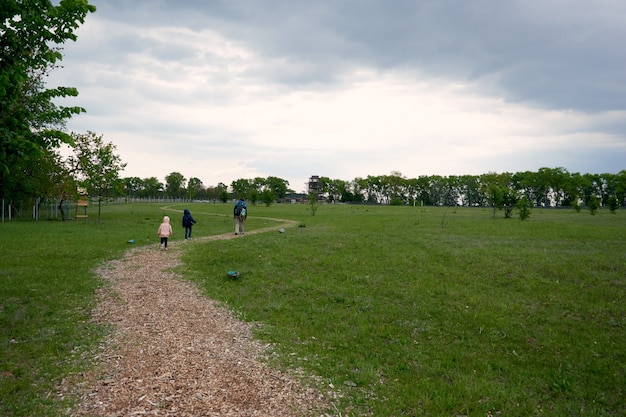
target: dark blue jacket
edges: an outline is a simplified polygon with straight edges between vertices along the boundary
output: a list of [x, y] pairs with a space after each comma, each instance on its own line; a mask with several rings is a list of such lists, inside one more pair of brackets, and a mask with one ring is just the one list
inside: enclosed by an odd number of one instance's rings
[[192, 225], [196, 223], [196, 222], [191, 215], [189, 210], [185, 208], [184, 213], [182, 220], [182, 226], [186, 228], [191, 227], [192, 227]]

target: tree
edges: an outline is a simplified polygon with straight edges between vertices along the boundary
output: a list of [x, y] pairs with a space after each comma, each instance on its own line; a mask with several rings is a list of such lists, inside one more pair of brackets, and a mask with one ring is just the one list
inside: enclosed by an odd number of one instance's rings
[[177, 172], [173, 172], [165, 177], [166, 185], [165, 191], [168, 196], [172, 198], [182, 198], [185, 193], [185, 189], [186, 179], [181, 173]]
[[222, 189], [219, 193], [219, 200], [223, 202], [224, 203], [226, 203], [230, 197], [227, 191], [228, 190]]
[[48, 169], [36, 169], [41, 173], [45, 172], [47, 186], [42, 186], [41, 189], [46, 190], [44, 196], [53, 199], [58, 199], [58, 203], [57, 207], [61, 215], [62, 221], [66, 221], [66, 214], [64, 210], [63, 204], [66, 200], [74, 197], [77, 192], [77, 183], [75, 177], [72, 175], [71, 168], [57, 152], [51, 152], [49, 162]]
[[250, 192], [251, 190], [255, 190], [260, 194], [265, 189], [267, 189], [267, 182], [265, 178], [260, 177], [256, 177], [250, 181]]
[[159, 181], [156, 177], [151, 177], [143, 179], [143, 188], [140, 192], [140, 197], [156, 197], [162, 195], [164, 191], [164, 184]]
[[442, 176], [434, 175], [430, 177], [428, 186], [429, 190], [429, 194], [431, 198], [431, 203], [434, 205], [442, 205], [446, 204], [446, 186], [447, 188], [446, 181]]
[[501, 208], [503, 198], [502, 193], [502, 188], [494, 184], [489, 186], [486, 192], [488, 205], [492, 205], [491, 206], [493, 210], [492, 215], [495, 219], [496, 211], [500, 206]]
[[338, 189], [341, 195], [341, 201], [344, 202], [350, 202], [354, 200], [354, 196], [350, 189], [351, 183], [346, 181], [341, 181], [336, 185], [338, 185]]
[[223, 202], [227, 202], [229, 197], [228, 191], [228, 187], [225, 183], [219, 182], [215, 188], [214, 191], [214, 195], [211, 195], [211, 198], [219, 200]]
[[[65, 122], [75, 114], [85, 111], [79, 107], [66, 107], [55, 105], [54, 99], [75, 96], [79, 93], [75, 88], [61, 87], [46, 89], [44, 79], [63, 57], [58, 46], [69, 40], [76, 41], [74, 32], [84, 21], [87, 14], [95, 11], [95, 7], [88, 4], [87, 0], [61, 0], [55, 7], [50, 0], [3, 0], [0, 10], [0, 189], [4, 194], [12, 188], [10, 184], [20, 184], [25, 178], [18, 167], [31, 164], [46, 156], [45, 152], [55, 150], [63, 143], [72, 144], [72, 137], [64, 132]], [[4, 197], [12, 198], [11, 194]]]
[[351, 183], [352, 193], [354, 202], [362, 203], [365, 199], [364, 193], [367, 187], [366, 181], [362, 178], [356, 177]]
[[125, 194], [129, 197], [133, 197], [137, 195], [143, 188], [144, 184], [142, 179], [138, 177], [128, 177], [123, 179], [125, 188]]
[[596, 210], [602, 206], [603, 184], [602, 177], [598, 174], [591, 174], [587, 173], [582, 176], [582, 197], [585, 203], [591, 210], [591, 206], [598, 206], [592, 210], [592, 214], [595, 214], [595, 210]]
[[256, 205], [260, 198], [260, 193], [257, 189], [253, 188], [249, 191], [248, 197], [252, 205]]
[[225, 184], [220, 182], [217, 186], [211, 186], [207, 187], [204, 191], [204, 199], [215, 201], [220, 200], [224, 202], [228, 201], [229, 197], [228, 188]]
[[197, 194], [201, 191], [202, 187], [203, 184], [201, 180], [195, 177], [193, 177], [188, 180], [187, 187], [187, 198], [191, 200], [195, 199]]
[[462, 205], [471, 206], [482, 205], [483, 203], [480, 192], [480, 182], [478, 176], [470, 175], [465, 175], [460, 177], [461, 189], [460, 197]]
[[265, 188], [273, 192], [275, 196], [275, 198], [279, 199], [283, 198], [290, 192], [295, 192], [289, 189], [289, 181], [276, 177], [272, 176], [268, 176], [265, 181]]
[[524, 198], [519, 199], [517, 203], [517, 206], [519, 210], [519, 216], [522, 221], [523, 221], [528, 219], [530, 215], [530, 204], [527, 198], [523, 197]]
[[316, 212], [319, 207], [318, 192], [317, 190], [314, 190], [308, 194], [309, 206], [311, 210], [311, 216], [315, 216]]
[[586, 182], [586, 179], [579, 173], [572, 173], [567, 179], [564, 186], [564, 199], [563, 204], [568, 205], [575, 209], [576, 211], [580, 211], [580, 201], [583, 199], [584, 195], [583, 189]]
[[502, 188], [502, 204], [501, 208], [504, 210], [505, 218], [511, 218], [513, 210], [516, 206], [518, 202], [518, 199], [516, 191], [509, 188]]
[[417, 198], [420, 200], [420, 205], [428, 205], [433, 204], [433, 199], [431, 195], [431, 190], [429, 185], [430, 183], [429, 177], [422, 175], [416, 179], [416, 188], [419, 190]]
[[600, 206], [600, 204], [598, 198], [594, 195], [592, 195], [589, 199], [587, 204], [588, 206], [589, 211], [591, 215], [595, 215]]
[[267, 189], [263, 191], [262, 191], [260, 195], [260, 200], [268, 207], [276, 200], [276, 196], [272, 190]]
[[392, 171], [390, 175], [382, 177], [387, 196], [387, 200], [389, 204], [402, 205], [408, 202], [407, 192], [408, 188], [407, 185], [407, 181], [399, 171]]
[[19, 183], [10, 183], [4, 184], [9, 188], [2, 191], [5, 195], [10, 196], [10, 203], [19, 217], [23, 207], [29, 207], [42, 204], [48, 199], [60, 199], [58, 207], [61, 211], [62, 221], [66, 218], [62, 203], [76, 193], [76, 183], [64, 160], [58, 152], [45, 149], [39, 158], [28, 161], [22, 160], [20, 164], [14, 166], [14, 174], [22, 179]]
[[608, 205], [611, 213], [614, 214], [619, 207], [619, 201], [616, 195], [610, 195], [608, 199]]
[[250, 193], [253, 188], [253, 184], [251, 180], [247, 179], [239, 179], [231, 182], [231, 186], [232, 190], [235, 195], [235, 198], [245, 198], [250, 196]]
[[116, 146], [111, 143], [105, 143], [102, 136], [88, 130], [87, 134], [79, 134], [73, 133], [72, 137], [75, 144], [74, 151], [74, 156], [69, 158], [80, 185], [86, 189], [90, 196], [97, 196], [98, 200], [98, 216], [97, 223], [101, 224], [101, 202], [105, 199], [120, 193], [123, 187], [123, 182], [119, 176], [120, 172], [125, 168], [126, 164], [121, 162], [121, 158], [115, 154]]
[[[493, 217], [495, 217], [496, 210], [505, 208], [505, 217], [510, 217], [512, 206], [516, 201], [511, 188], [512, 178], [512, 174], [506, 173], [499, 174], [491, 172], [490, 173], [481, 175], [480, 179], [481, 183], [481, 190], [486, 197], [487, 203], [493, 207]], [[506, 207], [508, 206], [511, 211], [507, 212]]]

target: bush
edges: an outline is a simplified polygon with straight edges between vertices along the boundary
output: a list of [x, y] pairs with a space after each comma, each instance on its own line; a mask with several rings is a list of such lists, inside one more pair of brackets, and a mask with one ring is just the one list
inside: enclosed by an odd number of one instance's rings
[[614, 195], [611, 195], [608, 199], [608, 205], [610, 210], [612, 214], [615, 214], [616, 211], [619, 207], [620, 206], [618, 198]]
[[530, 205], [527, 199], [523, 198], [518, 201], [517, 206], [519, 210], [519, 215], [521, 220], [523, 221], [529, 218], [530, 214]]

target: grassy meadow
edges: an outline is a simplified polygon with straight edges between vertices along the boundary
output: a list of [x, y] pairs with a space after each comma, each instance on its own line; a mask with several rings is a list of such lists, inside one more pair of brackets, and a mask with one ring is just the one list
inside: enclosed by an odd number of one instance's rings
[[[295, 367], [317, 377], [322, 390], [338, 392], [335, 415], [416, 416], [530, 416], [622, 416], [626, 411], [626, 212], [601, 210], [596, 215], [564, 209], [533, 209], [529, 220], [493, 218], [491, 209], [471, 208], [322, 205], [313, 217], [306, 205], [251, 206], [247, 230], [273, 228], [277, 230], [225, 240], [203, 241], [200, 237], [233, 232], [231, 205], [197, 204], [184, 205], [123, 205], [103, 207], [102, 222], [16, 221], [0, 225], [0, 416], [63, 415], [73, 398], [61, 398], [57, 388], [61, 380], [89, 366], [100, 339], [109, 331], [88, 321], [96, 287], [104, 285], [91, 271], [104, 261], [121, 256], [133, 238], [137, 245], [157, 245], [156, 230], [164, 213], [171, 216], [176, 231], [171, 246], [184, 245], [182, 274], [201, 288], [206, 295], [234, 309], [242, 319], [256, 323], [258, 337], [274, 346], [276, 366]], [[197, 220], [192, 241], [184, 242], [178, 219], [186, 206]], [[297, 225], [278, 234], [278, 219], [295, 220]], [[229, 269], [242, 273], [238, 281], [227, 278]]]

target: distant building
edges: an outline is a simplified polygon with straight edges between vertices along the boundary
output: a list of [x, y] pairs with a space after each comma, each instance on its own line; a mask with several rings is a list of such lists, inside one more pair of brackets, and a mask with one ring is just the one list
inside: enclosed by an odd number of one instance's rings
[[277, 202], [281, 203], [298, 204], [303, 203], [307, 203], [308, 201], [308, 196], [307, 194], [299, 193], [289, 193], [282, 198], [277, 200]]

